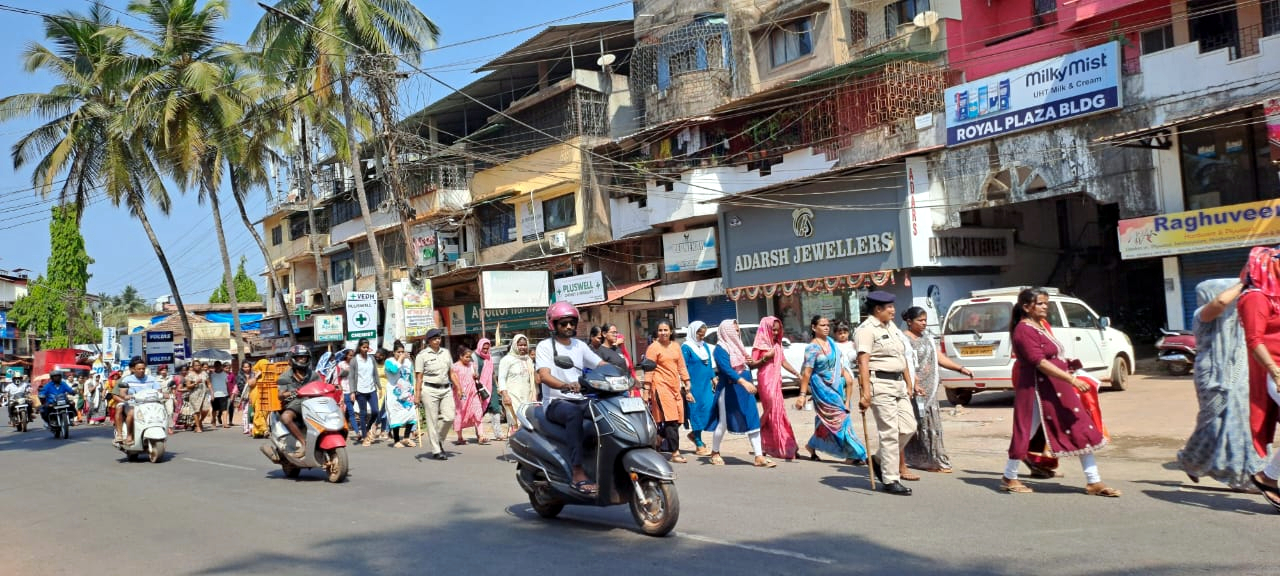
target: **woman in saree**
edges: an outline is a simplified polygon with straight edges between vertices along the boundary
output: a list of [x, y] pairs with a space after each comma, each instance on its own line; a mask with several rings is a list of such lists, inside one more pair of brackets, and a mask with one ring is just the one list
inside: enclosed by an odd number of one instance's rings
[[690, 430], [687, 436], [690, 441], [694, 443], [696, 449], [695, 454], [699, 456], [708, 456], [711, 452], [702, 439], [702, 433], [707, 430], [713, 406], [715, 373], [711, 347], [704, 339], [708, 329], [702, 321], [692, 321], [687, 328], [688, 339], [680, 346], [689, 373], [690, 383], [689, 393], [694, 397], [687, 407], [687, 420]]
[[801, 392], [797, 399], [797, 409], [802, 408], [808, 394], [812, 394], [815, 413], [815, 429], [806, 446], [811, 460], [819, 461], [818, 452], [822, 452], [853, 465], [864, 464], [868, 453], [856, 433], [853, 419], [847, 403], [849, 387], [854, 380], [835, 340], [830, 337], [831, 320], [816, 314], [811, 320], [810, 327], [811, 341], [806, 348], [804, 364], [801, 369], [800, 380]]
[[457, 437], [455, 444], [464, 446], [467, 442], [462, 434], [465, 429], [473, 427], [479, 444], [484, 445], [488, 444], [488, 439], [482, 433], [481, 427], [484, 410], [484, 405], [480, 396], [473, 352], [469, 347], [461, 346], [458, 352], [458, 361], [454, 363], [451, 372], [451, 378], [456, 409], [456, 416], [453, 424]]
[[760, 430], [760, 420], [756, 399], [757, 388], [752, 381], [751, 369], [756, 367], [756, 363], [749, 359], [748, 352], [742, 342], [740, 328], [736, 320], [730, 319], [721, 322], [717, 330], [718, 344], [714, 353], [717, 380], [714, 401], [716, 407], [708, 424], [713, 430], [713, 442], [710, 463], [714, 465], [725, 465], [720, 453], [720, 447], [726, 432], [747, 435], [755, 455], [754, 466], [762, 468], [773, 468], [777, 465], [763, 454]]
[[197, 434], [203, 432], [203, 422], [211, 413], [211, 403], [209, 381], [209, 376], [204, 370], [203, 363], [197, 360], [192, 363], [190, 372], [183, 382], [187, 394], [184, 408], [191, 416], [191, 426]]
[[919, 422], [917, 432], [908, 443], [903, 452], [905, 463], [909, 467], [931, 472], [952, 473], [952, 467], [943, 442], [942, 419], [937, 395], [940, 389], [939, 366], [973, 377], [973, 372], [943, 355], [939, 355], [936, 340], [926, 332], [928, 320], [927, 312], [922, 307], [910, 307], [902, 315], [906, 328], [903, 332], [914, 355], [915, 364], [912, 368], [912, 379], [918, 387], [924, 389], [924, 395], [916, 398]]
[[763, 411], [761, 415], [761, 437], [764, 456], [784, 459], [790, 461], [796, 458], [798, 448], [794, 433], [788, 418], [782, 391], [782, 373], [784, 369], [795, 377], [800, 375], [786, 360], [782, 348], [783, 335], [781, 322], [777, 317], [767, 316], [760, 321], [753, 344], [752, 357], [758, 363], [757, 380], [758, 395]]
[[679, 452], [679, 429], [684, 421], [684, 405], [686, 401], [697, 402], [689, 391], [690, 376], [680, 348], [671, 338], [673, 331], [671, 323], [664, 320], [657, 324], [657, 338], [646, 350], [646, 357], [656, 363], [656, 368], [646, 373], [647, 382], [644, 389], [655, 421], [658, 425], [665, 449], [670, 451], [670, 461], [676, 463], [688, 462]]
[[1198, 308], [1192, 317], [1197, 349], [1194, 370], [1194, 378], [1199, 409], [1195, 428], [1183, 449], [1178, 452], [1178, 462], [1193, 483], [1205, 476], [1211, 477], [1237, 490], [1252, 490], [1248, 476], [1262, 468], [1263, 460], [1251, 446], [1249, 422], [1248, 355], [1244, 341], [1244, 334], [1236, 309], [1236, 300], [1244, 289], [1243, 283], [1237, 279], [1216, 279], [1202, 282], [1196, 287]]
[[519, 428], [519, 422], [515, 412], [522, 405], [536, 401], [536, 393], [534, 359], [530, 354], [531, 346], [528, 338], [520, 333], [511, 339], [510, 351], [500, 361], [498, 371], [498, 391], [501, 396], [501, 403], [505, 409], [513, 430]]
[[392, 357], [384, 361], [384, 371], [387, 377], [386, 412], [393, 448], [404, 447], [415, 447], [412, 433], [418, 420], [414, 401], [413, 364], [403, 344], [398, 340], [394, 343]]
[[[501, 441], [507, 439], [502, 427], [502, 406], [497, 396], [496, 367], [491, 361], [491, 340], [482, 337], [477, 344], [475, 352], [475, 361], [479, 375], [479, 386], [486, 391], [488, 395], [482, 395], [481, 401], [484, 409], [482, 420], [491, 419], [493, 438]], [[482, 421], [481, 427], [485, 426]]]

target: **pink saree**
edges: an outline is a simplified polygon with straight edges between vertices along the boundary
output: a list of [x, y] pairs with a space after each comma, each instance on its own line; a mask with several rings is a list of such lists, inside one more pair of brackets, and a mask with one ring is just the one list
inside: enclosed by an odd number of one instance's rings
[[762, 406], [761, 423], [761, 438], [763, 451], [766, 456], [791, 460], [795, 458], [798, 450], [797, 442], [787, 415], [782, 389], [782, 363], [784, 358], [781, 342], [781, 323], [777, 318], [770, 316], [761, 320], [753, 345], [752, 354], [753, 359], [757, 360], [772, 349], [773, 355], [770, 361], [760, 365], [757, 370], [758, 396]]

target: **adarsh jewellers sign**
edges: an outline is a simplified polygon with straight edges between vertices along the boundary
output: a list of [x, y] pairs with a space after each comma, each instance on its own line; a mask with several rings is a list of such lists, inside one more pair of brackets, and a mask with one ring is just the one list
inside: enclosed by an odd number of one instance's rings
[[891, 252], [895, 244], [893, 232], [885, 232], [878, 234], [874, 234], [822, 242], [811, 243], [790, 247], [759, 251], [735, 256], [734, 272], [739, 272], [808, 263], [866, 255]]

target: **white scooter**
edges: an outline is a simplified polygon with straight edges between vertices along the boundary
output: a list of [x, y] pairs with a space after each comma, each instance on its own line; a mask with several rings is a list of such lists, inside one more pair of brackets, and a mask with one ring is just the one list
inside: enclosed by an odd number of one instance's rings
[[302, 458], [293, 456], [298, 448], [298, 442], [279, 418], [279, 413], [272, 413], [268, 419], [272, 442], [261, 446], [260, 451], [272, 462], [280, 465], [286, 477], [296, 479], [304, 468], [321, 468], [327, 472], [326, 481], [339, 484], [346, 478], [349, 468], [346, 447], [345, 420], [336, 398], [341, 394], [340, 390], [322, 380], [317, 380], [301, 387], [297, 392], [302, 401], [302, 418], [298, 424], [305, 429], [306, 436]]
[[134, 407], [133, 411], [134, 425], [132, 438], [127, 438], [124, 442], [116, 444], [117, 448], [126, 454], [128, 461], [136, 461], [141, 454], [146, 454], [150, 462], [157, 463], [163, 458], [167, 436], [167, 427], [168, 413], [165, 407], [163, 395], [159, 391], [143, 390], [133, 396]]

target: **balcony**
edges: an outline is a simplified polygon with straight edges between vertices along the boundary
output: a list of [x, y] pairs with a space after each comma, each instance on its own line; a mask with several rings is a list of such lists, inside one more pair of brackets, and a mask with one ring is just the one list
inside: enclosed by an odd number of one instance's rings
[[[1235, 35], [1227, 34], [1218, 35], [1141, 56], [1141, 68], [1147, 72], [1141, 76], [1142, 93], [1144, 100], [1154, 100], [1212, 90], [1220, 92], [1234, 91], [1236, 96], [1244, 96], [1251, 92], [1261, 95], [1268, 86], [1257, 79], [1280, 75], [1280, 35], [1259, 25], [1245, 28]], [[1272, 35], [1263, 35], [1263, 31], [1271, 31]], [[1176, 69], [1176, 74], [1165, 73]]]
[[[851, 43], [851, 61], [866, 66], [872, 66], [893, 60], [912, 60], [921, 61], [939, 59], [946, 51], [946, 34], [947, 20], [943, 19], [928, 27], [918, 27], [913, 24], [906, 24], [898, 26], [894, 35], [890, 36], [884, 33], [865, 36]], [[865, 26], [861, 32], [866, 33]]]

